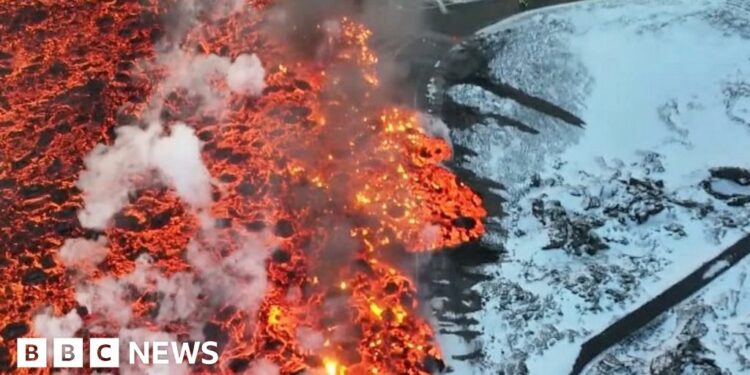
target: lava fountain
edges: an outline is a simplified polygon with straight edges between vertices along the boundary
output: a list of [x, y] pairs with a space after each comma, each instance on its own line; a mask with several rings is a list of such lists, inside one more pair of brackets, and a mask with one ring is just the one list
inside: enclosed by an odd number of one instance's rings
[[[208, 339], [219, 342], [221, 362], [214, 367], [191, 366], [180, 371], [199, 373], [429, 374], [444, 367], [431, 327], [420, 314], [414, 281], [401, 265], [406, 253], [444, 250], [481, 236], [485, 211], [480, 198], [440, 163], [451, 156], [450, 144], [423, 131], [417, 112], [384, 101], [369, 29], [352, 18], [340, 17], [316, 26], [322, 41], [313, 56], [295, 51], [274, 26], [280, 16], [272, 2], [264, 0], [228, 1], [221, 7], [180, 6], [178, 1], [10, 1], [0, 3], [0, 125], [0, 284], [2, 288], [0, 367], [14, 369], [16, 338], [26, 336], [137, 337], [165, 335], [181, 341]], [[192, 18], [168, 29], [167, 21], [183, 14], [186, 9]], [[95, 195], [112, 206], [91, 203]], [[185, 148], [200, 150], [194, 158]]]

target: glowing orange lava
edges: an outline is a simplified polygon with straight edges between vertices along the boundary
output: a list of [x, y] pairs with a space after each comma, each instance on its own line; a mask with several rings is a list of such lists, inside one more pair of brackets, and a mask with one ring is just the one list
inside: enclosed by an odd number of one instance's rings
[[[168, 125], [180, 121], [193, 126], [204, 143], [203, 158], [212, 176], [218, 180], [210, 213], [220, 224], [222, 247], [212, 245], [218, 255], [233, 252], [237, 233], [252, 234], [269, 228], [281, 242], [267, 262], [269, 287], [257, 317], [228, 305], [216, 312], [211, 323], [226, 336], [218, 368], [194, 368], [198, 372], [232, 373], [263, 357], [270, 360], [288, 375], [311, 369], [327, 374], [426, 374], [437, 369], [441, 355], [431, 328], [418, 312], [415, 284], [399, 267], [399, 254], [449, 248], [481, 236], [485, 211], [480, 198], [439, 163], [451, 157], [449, 144], [424, 133], [413, 110], [388, 106], [378, 96], [377, 57], [367, 44], [372, 32], [352, 20], [343, 19], [333, 55], [323, 60], [302, 58], [265, 27], [267, 1], [248, 1], [246, 9], [218, 22], [198, 25], [182, 42], [201, 53], [235, 57], [243, 53], [257, 53], [267, 70], [267, 87], [259, 98], [233, 95], [220, 119], [195, 107], [189, 97], [179, 92], [170, 94], [160, 118]], [[97, 143], [112, 143], [113, 128], [137, 121], [162, 80], [162, 71], [140, 69], [140, 62], [154, 59], [154, 43], [163, 36], [159, 20], [170, 1], [8, 1], [0, 3], [0, 170], [0, 325], [4, 335], [0, 347], [0, 367], [14, 368], [15, 338], [30, 331], [32, 315], [48, 304], [60, 315], [76, 308], [73, 283], [55, 257], [65, 238], [95, 235], [79, 226], [75, 212], [83, 206], [75, 182], [83, 167], [81, 161]], [[170, 189], [148, 186], [141, 189], [106, 232], [111, 250], [94, 277], [130, 273], [138, 254], [149, 253], [165, 274], [191, 269], [181, 256], [190, 238], [201, 241], [196, 218]], [[144, 296], [134, 299], [135, 321], [148, 327], [154, 302]], [[338, 80], [354, 71], [362, 85], [355, 96]], [[312, 348], [300, 340], [300, 332], [314, 332], [323, 337], [322, 345]], [[172, 328], [175, 334], [189, 334], [177, 321]]]

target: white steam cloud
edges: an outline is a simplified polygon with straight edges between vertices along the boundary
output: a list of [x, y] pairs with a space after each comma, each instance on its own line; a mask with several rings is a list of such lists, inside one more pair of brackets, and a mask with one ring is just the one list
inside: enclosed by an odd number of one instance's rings
[[192, 272], [179, 272], [168, 277], [164, 276], [147, 255], [143, 255], [137, 259], [134, 271], [120, 278], [108, 277], [95, 280], [83, 280], [76, 289], [75, 298], [79, 305], [86, 307], [94, 319], [93, 325], [116, 325], [121, 328], [129, 326], [133, 314], [131, 308], [133, 290], [140, 293], [151, 292], [160, 296], [154, 322], [162, 327], [175, 322], [188, 322], [197, 333], [214, 311], [223, 306], [232, 305], [254, 316], [262, 301], [267, 287], [265, 261], [276, 243], [274, 237], [268, 233], [258, 237], [243, 239], [244, 246], [227, 257], [223, 258], [192, 243], [188, 245], [187, 258], [192, 268]]
[[33, 318], [34, 330], [37, 336], [48, 339], [57, 338], [70, 338], [75, 337], [75, 333], [83, 326], [82, 320], [74, 309], [72, 310], [64, 316], [58, 317], [54, 316], [51, 309], [47, 307], [47, 309]]
[[420, 113], [418, 121], [422, 129], [429, 136], [437, 138], [441, 138], [447, 142], [447, 144], [452, 146], [452, 140], [450, 134], [450, 130], [443, 120], [433, 115], [425, 113]]
[[78, 305], [86, 307], [89, 312], [94, 312], [98, 318], [108, 325], [125, 326], [131, 320], [132, 312], [131, 306], [127, 301], [127, 290], [124, 282], [113, 277], [106, 277], [90, 283], [84, 282], [76, 286], [75, 298]]
[[60, 317], [54, 316], [51, 308], [46, 308], [44, 311], [34, 316], [33, 320], [34, 334], [38, 337], [47, 339], [47, 357], [49, 361], [52, 357], [53, 349], [53, 344], [52, 339], [57, 338], [71, 338], [75, 337], [76, 332], [83, 327], [83, 322], [76, 310], [72, 310], [65, 315]]
[[166, 23], [167, 34], [164, 42], [172, 42], [181, 40], [188, 31], [198, 23], [199, 16], [203, 15], [210, 21], [217, 21], [241, 10], [245, 4], [245, 0], [179, 0], [172, 7], [171, 21]]
[[181, 49], [176, 49], [161, 54], [158, 58], [159, 64], [171, 67], [169, 73], [162, 85], [162, 90], [166, 93], [172, 92], [178, 89], [186, 89], [192, 94], [200, 96], [208, 110], [220, 112], [230, 93], [224, 91], [212, 83], [216, 79], [225, 81], [231, 92], [244, 95], [259, 95], [266, 86], [265, 81], [265, 71], [259, 58], [254, 54], [241, 54], [233, 61], [228, 57], [222, 57], [214, 54], [202, 55], [196, 55]]
[[231, 90], [237, 93], [255, 95], [259, 95], [265, 87], [264, 77], [265, 73], [260, 60], [255, 54], [251, 55], [243, 54], [236, 58], [235, 62], [229, 68], [226, 75], [228, 84]]
[[94, 149], [84, 160], [85, 169], [80, 175], [76, 186], [83, 192], [84, 209], [79, 212], [79, 219], [82, 225], [87, 228], [103, 230], [107, 227], [112, 217], [124, 207], [135, 187], [134, 179], [138, 177], [146, 177], [148, 172], [156, 171], [163, 182], [173, 187], [182, 199], [196, 209], [206, 208], [211, 203], [210, 176], [200, 156], [201, 143], [192, 129], [183, 124], [175, 124], [170, 135], [164, 134], [161, 124], [153, 123], [145, 130], [135, 126], [119, 127], [116, 131], [117, 137], [113, 145], [97, 145]]
[[247, 375], [279, 375], [280, 371], [279, 367], [274, 364], [266, 359], [259, 359], [252, 364], [245, 373]]
[[[222, 112], [232, 95], [260, 95], [265, 87], [265, 71], [259, 58], [253, 54], [244, 54], [231, 58], [196, 53], [195, 46], [178, 47], [189, 29], [197, 25], [199, 19], [217, 20], [239, 10], [246, 3], [241, 0], [181, 0], [174, 9], [165, 39], [160, 44], [154, 63], [159, 69], [166, 69], [165, 79], [158, 85], [141, 119], [147, 126], [130, 125], [117, 127], [113, 144], [98, 144], [84, 160], [84, 168], [76, 182], [83, 195], [83, 207], [77, 214], [83, 228], [105, 230], [110, 226], [114, 216], [127, 205], [132, 195], [138, 188], [161, 184], [172, 188], [203, 222], [211, 221], [209, 210], [212, 203], [212, 178], [201, 156], [202, 144], [191, 127], [184, 123], [164, 124], [158, 119], [168, 94], [177, 91], [201, 97], [200, 110]], [[85, 327], [91, 333], [117, 335], [124, 341], [177, 340], [166, 332], [166, 326], [173, 323], [185, 324], [190, 330], [192, 339], [201, 340], [203, 326], [219, 308], [232, 305], [254, 317], [266, 293], [267, 281], [265, 261], [276, 245], [274, 235], [262, 232], [253, 237], [233, 238], [239, 249], [226, 256], [213, 249], [219, 236], [212, 227], [203, 224], [200, 228], [205, 247], [192, 240], [184, 253], [191, 270], [166, 276], [146, 254], [137, 259], [134, 270], [122, 276], [89, 277], [109, 254], [107, 238], [102, 236], [95, 240], [76, 238], [66, 240], [58, 253], [59, 262], [73, 273], [76, 284], [75, 301], [89, 312]], [[34, 332], [41, 337], [73, 337], [85, 324], [75, 309], [57, 318], [49, 308], [34, 316]], [[126, 367], [120, 369], [123, 374], [173, 374], [190, 373], [186, 365]], [[155, 316], [139, 317], [132, 309], [132, 302], [145, 292], [157, 296]], [[265, 360], [251, 364], [252, 374], [276, 374], [279, 369]]]
[[314, 351], [321, 350], [324, 346], [325, 342], [325, 338], [322, 333], [318, 331], [311, 328], [305, 327], [301, 327], [296, 330], [295, 335], [297, 340], [300, 344], [305, 350]]
[[[134, 180], [146, 178], [149, 172], [156, 171], [162, 182], [174, 187], [181, 198], [192, 207], [199, 210], [207, 207], [211, 202], [210, 176], [201, 158], [202, 145], [192, 128], [180, 123], [171, 126], [169, 134], [165, 134], [164, 126], [158, 121], [154, 120], [144, 129], [137, 126], [124, 126], [116, 129], [116, 139], [113, 145], [98, 144], [84, 160], [85, 169], [78, 178], [77, 187], [83, 192], [84, 207], [79, 214], [79, 220], [85, 228], [104, 230], [112, 217], [124, 207], [135, 187]], [[162, 95], [181, 89], [202, 97], [207, 110], [221, 111], [229, 95], [212, 83], [212, 79], [221, 77], [232, 92], [243, 95], [259, 95], [265, 87], [265, 72], [257, 55], [244, 54], [237, 57], [233, 63], [229, 58], [215, 55], [194, 55], [182, 50], [175, 50], [161, 55], [157, 59], [160, 65], [169, 67], [169, 73], [161, 86]], [[158, 113], [163, 105], [163, 98], [156, 98], [149, 113]]]
[[65, 268], [74, 270], [84, 275], [90, 274], [106, 257], [108, 253], [107, 242], [106, 237], [102, 236], [95, 241], [82, 238], [67, 239], [59, 251], [59, 258]]
[[[133, 365], [126, 362], [119, 368], [119, 372], [124, 375], [186, 375], [191, 373], [188, 363], [178, 363], [158, 364], [144, 365], [137, 362]], [[126, 358], [129, 354], [127, 349], [129, 342], [135, 342], [140, 343], [154, 341], [177, 341], [177, 339], [173, 334], [141, 328], [130, 329], [124, 328], [119, 331], [120, 347], [120, 358]]]
[[193, 129], [183, 124], [179, 124], [172, 127], [170, 136], [158, 138], [155, 142], [150, 157], [150, 162], [161, 174], [167, 184], [173, 186], [180, 197], [186, 201], [191, 207], [204, 208], [211, 204], [210, 175], [201, 158], [200, 151], [202, 146]]

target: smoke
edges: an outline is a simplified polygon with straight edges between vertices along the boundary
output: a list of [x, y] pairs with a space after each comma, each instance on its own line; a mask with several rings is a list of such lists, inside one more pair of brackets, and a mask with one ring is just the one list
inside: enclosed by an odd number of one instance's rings
[[84, 306], [89, 313], [94, 313], [95, 320], [91, 323], [96, 326], [96, 318], [103, 323], [98, 328], [94, 327], [92, 331], [97, 332], [101, 332], [106, 329], [110, 325], [115, 325], [120, 327], [125, 326], [130, 322], [133, 312], [127, 298], [128, 294], [126, 288], [127, 284], [113, 277], [107, 277], [89, 282], [82, 282], [76, 286], [75, 299], [79, 306]]
[[51, 309], [47, 308], [41, 313], [36, 315], [33, 319], [34, 331], [38, 337], [50, 339], [57, 338], [70, 338], [75, 337], [75, 333], [84, 326], [82, 320], [74, 309], [62, 317], [55, 317]]
[[[309, 1], [281, 0], [269, 12], [269, 32], [278, 35], [284, 42], [294, 46], [294, 50], [307, 58], [313, 58], [330, 63], [330, 57], [335, 50], [332, 46], [340, 29], [340, 22], [343, 17], [365, 24], [372, 32], [372, 37], [369, 43], [378, 56], [377, 71], [380, 81], [379, 98], [368, 98], [368, 100], [401, 101], [414, 99], [409, 97], [403, 97], [407, 81], [413, 73], [411, 53], [417, 49], [411, 48], [425, 38], [435, 36], [428, 29], [425, 20], [425, 8], [422, 3], [405, 0], [321, 0]], [[358, 83], [355, 78], [357, 74], [349, 74], [344, 67], [329, 66], [329, 71], [342, 73], [336, 77], [342, 80], [338, 85], [350, 85], [356, 98]]]
[[238, 56], [226, 72], [227, 82], [231, 90], [239, 94], [252, 95], [259, 95], [265, 87], [264, 77], [265, 73], [260, 60], [255, 54], [251, 55], [243, 54]]
[[[242, 239], [244, 246], [227, 257], [222, 257], [195, 243], [189, 244], [186, 255], [192, 267], [192, 271], [180, 272], [167, 277], [154, 265], [150, 256], [142, 255], [136, 260], [135, 270], [121, 277], [107, 277], [95, 280], [82, 280], [76, 287], [75, 300], [88, 312], [86, 328], [89, 332], [97, 334], [111, 334], [118, 331], [122, 349], [131, 341], [140, 342], [153, 340], [176, 341], [177, 337], [167, 332], [173, 323], [186, 324], [192, 340], [204, 340], [202, 329], [218, 310], [227, 306], [234, 306], [248, 314], [251, 325], [266, 292], [267, 280], [264, 262], [276, 244], [272, 235], [265, 233], [253, 238]], [[34, 318], [35, 331], [43, 337], [72, 337], [83, 325], [76, 310], [71, 310], [66, 316], [57, 319], [48, 310]], [[122, 367], [123, 374], [188, 374], [190, 369], [187, 365], [179, 364], [145, 366], [137, 364]], [[155, 309], [150, 314], [150, 323], [135, 317], [132, 307], [144, 295], [152, 296]], [[261, 360], [253, 364], [250, 374], [264, 375], [278, 373], [278, 369], [269, 362]], [[126, 359], [124, 351], [120, 357]]]
[[207, 23], [215, 22], [241, 10], [245, 4], [245, 0], [178, 0], [167, 11], [162, 17], [162, 22], [166, 32], [163, 38], [160, 42], [162, 47], [169, 46], [181, 43], [188, 32], [202, 22]]
[[211, 204], [210, 176], [200, 156], [201, 143], [195, 134], [194, 130], [183, 124], [172, 125], [170, 136], [157, 138], [150, 155], [150, 164], [159, 171], [166, 183], [174, 187], [179, 196], [191, 206], [197, 208], [204, 208]]
[[301, 346], [306, 350], [312, 351], [316, 351], [322, 349], [325, 343], [325, 338], [322, 333], [316, 330], [305, 327], [299, 327], [296, 332], [296, 337]]
[[247, 375], [278, 375], [280, 372], [279, 367], [270, 361], [266, 359], [259, 359], [252, 364], [245, 373]]
[[64, 316], [56, 317], [51, 308], [46, 308], [40, 313], [34, 316], [32, 321], [34, 329], [35, 336], [47, 339], [47, 359], [50, 360], [53, 354], [53, 344], [52, 339], [57, 338], [71, 338], [75, 337], [76, 332], [80, 330], [83, 326], [82, 320], [75, 310], [72, 310]]
[[67, 239], [59, 251], [59, 257], [63, 266], [70, 270], [74, 270], [83, 275], [88, 275], [106, 258], [108, 251], [107, 246], [107, 241], [106, 237], [102, 236], [95, 241], [82, 238]]
[[[118, 336], [120, 340], [120, 358], [128, 358], [128, 349], [129, 342], [134, 342], [140, 345], [144, 342], [159, 341], [178, 341], [175, 335], [164, 332], [140, 328], [130, 329], [124, 328], [119, 331]], [[118, 370], [124, 375], [186, 375], [191, 373], [189, 365], [185, 363], [152, 364], [147, 366], [139, 363], [130, 364], [125, 361], [121, 361], [125, 363]]]
[[450, 130], [443, 120], [438, 117], [428, 114], [420, 114], [419, 119], [419, 123], [422, 129], [428, 135], [434, 138], [440, 138], [444, 140], [447, 144], [451, 145]]
[[[165, 69], [164, 79], [155, 90], [139, 123], [116, 128], [114, 143], [97, 145], [84, 160], [85, 168], [76, 184], [84, 197], [78, 220], [85, 229], [108, 230], [114, 216], [126, 206], [138, 188], [158, 185], [169, 186], [203, 223], [211, 221], [212, 177], [201, 156], [203, 145], [193, 129], [186, 123], [164, 123], [160, 115], [170, 94], [177, 92], [200, 98], [197, 105], [221, 119], [230, 99], [237, 96], [258, 96], [266, 86], [264, 65], [255, 54], [242, 54], [233, 58], [196, 52], [198, 46], [181, 44], [187, 32], [201, 22], [211, 22], [239, 9], [241, 0], [208, 1], [184, 0], [165, 16], [168, 27], [153, 64], [153, 69]], [[91, 333], [110, 334], [116, 332], [122, 340], [176, 339], [168, 333], [173, 325], [187, 326], [191, 339], [201, 339], [204, 325], [223, 307], [234, 306], [253, 319], [267, 291], [266, 260], [277, 245], [272, 234], [264, 231], [252, 237], [231, 233], [230, 246], [223, 247], [225, 238], [213, 228], [204, 225], [182, 253], [190, 269], [168, 275], [146, 254], [138, 258], [132, 271], [126, 274], [95, 279], [88, 277], [107, 256], [107, 239], [103, 236], [96, 240], [68, 239], [58, 253], [61, 264], [83, 276], [76, 280], [75, 301], [87, 311], [85, 328]], [[313, 1], [284, 1], [269, 15], [269, 24], [276, 34], [299, 46], [298, 53], [312, 55], [321, 62], [330, 59], [341, 30], [340, 16], [348, 15], [367, 24], [379, 36], [375, 43], [380, 55], [378, 68], [385, 87], [398, 89], [408, 72], [408, 64], [396, 58], [421, 31], [421, 15], [418, 11], [394, 8], [392, 1], [376, 0], [350, 1], [317, 0]], [[322, 261], [310, 268], [319, 275], [323, 287], [334, 285], [344, 265], [353, 262], [359, 243], [351, 239], [352, 218], [328, 213], [317, 222], [330, 224], [329, 236], [315, 244], [322, 248]], [[357, 105], [323, 109], [330, 123], [320, 140], [320, 149], [295, 151], [295, 155], [309, 152], [311, 165], [317, 158], [350, 146], [352, 120], [361, 123], [362, 116]], [[359, 100], [384, 101], [381, 97], [366, 97], [360, 68], [333, 64], [326, 72], [332, 83], [346, 88], [344, 102], [358, 104]], [[307, 195], [319, 193], [304, 187], [285, 204], [332, 211], [350, 204], [347, 182], [333, 182], [329, 193], [330, 201]], [[78, 317], [78, 330], [83, 324], [74, 309], [62, 318], [55, 318], [49, 311], [39, 315], [38, 331], [54, 332], [55, 327], [77, 327], [71, 315]], [[301, 344], [312, 351], [325, 345], [323, 334], [305, 329], [295, 332]], [[278, 368], [265, 359], [250, 364], [247, 373], [262, 375], [278, 373]], [[187, 368], [179, 366], [174, 368], [125, 368], [122, 373], [184, 373]], [[357, 140], [363, 156], [374, 149], [373, 140]], [[334, 338], [350, 344], [353, 336], [350, 330], [340, 329]], [[425, 122], [431, 131], [445, 137], [445, 129], [435, 122]], [[332, 312], [345, 310], [340, 301], [330, 300], [325, 302]], [[422, 233], [425, 241], [437, 236], [436, 230], [429, 228]], [[343, 170], [351, 170], [352, 159], [336, 165]], [[150, 309], [145, 315], [133, 306]], [[141, 303], [145, 296], [149, 299], [146, 307]]]
[[[116, 138], [113, 145], [98, 144], [84, 160], [85, 169], [78, 178], [77, 186], [83, 193], [84, 207], [79, 213], [79, 219], [84, 228], [102, 230], [107, 227], [112, 217], [125, 206], [136, 187], [136, 181], [159, 182], [172, 186], [184, 201], [197, 210], [205, 209], [211, 202], [211, 187], [209, 174], [200, 157], [202, 145], [192, 129], [185, 124], [174, 124], [167, 129], [158, 117], [168, 95], [179, 90], [184, 90], [202, 100], [201, 105], [210, 111], [221, 113], [227, 100], [232, 93], [243, 95], [259, 95], [265, 87], [265, 71], [257, 55], [241, 54], [233, 62], [230, 58], [211, 54], [200, 54], [188, 46], [180, 46], [178, 42], [203, 18], [207, 23], [225, 17], [241, 9], [243, 2], [239, 0], [182, 0], [170, 9], [165, 17], [167, 33], [154, 62], [146, 62], [145, 65], [154, 69], [166, 69], [167, 75], [160, 84], [144, 114], [149, 125], [144, 128], [134, 125], [115, 128]], [[157, 181], [149, 181], [151, 171], [157, 171]], [[217, 84], [216, 80], [225, 82], [225, 86]]]
[[173, 187], [182, 199], [196, 209], [206, 208], [211, 203], [209, 174], [201, 159], [201, 144], [192, 129], [183, 124], [177, 124], [171, 127], [171, 134], [166, 135], [160, 123], [153, 123], [145, 129], [135, 126], [124, 126], [116, 129], [117, 138], [113, 145], [97, 145], [94, 149], [84, 160], [85, 169], [80, 175], [76, 186], [83, 192], [84, 208], [79, 213], [79, 219], [82, 225], [87, 228], [102, 230], [107, 227], [112, 217], [124, 207], [135, 188], [137, 178], [149, 179], [148, 172], [156, 171], [161, 181]]
[[[265, 71], [259, 58], [253, 54], [242, 54], [234, 58], [198, 53], [196, 46], [181, 43], [188, 32], [199, 24], [219, 20], [241, 9], [244, 0], [181, 0], [163, 16], [166, 32], [152, 61], [143, 62], [144, 69], [163, 72], [163, 81], [158, 84], [138, 124], [128, 124], [116, 128], [114, 143], [97, 145], [84, 160], [84, 166], [76, 185], [82, 194], [84, 204], [77, 217], [84, 229], [108, 230], [114, 216], [128, 204], [132, 195], [140, 188], [158, 185], [169, 186], [202, 222], [209, 222], [213, 179], [201, 156], [203, 145], [192, 127], [184, 123], [164, 123], [160, 115], [170, 94], [177, 92], [200, 98], [200, 109], [222, 114], [228, 101], [233, 95], [258, 96], [265, 87]], [[230, 252], [213, 227], [204, 226], [183, 252], [190, 270], [166, 275], [147, 254], [136, 259], [133, 271], [120, 276], [91, 277], [95, 270], [106, 258], [109, 250], [107, 237], [101, 236], [95, 240], [76, 238], [66, 240], [58, 253], [59, 262], [76, 276], [75, 301], [83, 310], [74, 309], [58, 318], [48, 308], [34, 317], [34, 331], [42, 337], [71, 337], [82, 328], [94, 334], [118, 335], [122, 341], [176, 340], [167, 327], [175, 323], [187, 326], [192, 339], [203, 339], [203, 327], [219, 309], [232, 305], [254, 318], [267, 289], [266, 260], [276, 245], [274, 236], [264, 232], [251, 236], [235, 235], [228, 243], [237, 250]], [[120, 369], [125, 374], [177, 374], [190, 372], [186, 365], [175, 366], [127, 367]], [[277, 373], [278, 369], [266, 361], [253, 364], [257, 374]], [[142, 306], [144, 296], [151, 300], [144, 307], [152, 310], [145, 316], [133, 306]], [[85, 325], [78, 311], [86, 311]]]
[[[155, 170], [158, 174], [158, 181], [174, 187], [179, 196], [192, 207], [199, 210], [206, 208], [211, 202], [211, 178], [200, 156], [202, 145], [192, 129], [185, 124], [179, 123], [171, 125], [169, 135], [160, 121], [153, 119], [145, 129], [134, 125], [115, 128], [116, 139], [113, 145], [98, 144], [84, 160], [85, 169], [78, 178], [77, 187], [83, 192], [84, 208], [79, 214], [80, 223], [86, 228], [102, 230], [107, 227], [112, 217], [124, 207], [136, 186], [135, 181], [149, 178], [148, 173]], [[175, 62], [162, 86], [162, 93], [171, 93], [178, 89], [184, 89], [203, 98], [205, 104], [212, 110], [221, 110], [229, 94], [221, 91], [211, 84], [211, 79], [217, 74], [224, 79], [233, 92], [245, 95], [259, 95], [265, 86], [264, 79], [265, 74], [258, 56], [241, 54], [234, 61], [214, 55], [186, 55], [185, 51], [177, 50], [161, 56], [162, 63]], [[146, 111], [148, 116], [161, 110], [164, 99], [157, 96], [151, 110]]]
[[[259, 95], [265, 87], [265, 71], [259, 58], [254, 54], [241, 54], [233, 61], [228, 57], [224, 57], [213, 54], [199, 54], [179, 48], [163, 51], [157, 58], [157, 64], [169, 67], [169, 73], [162, 84], [161, 89], [166, 95], [179, 89], [184, 89], [202, 99], [202, 105], [209, 111], [221, 113], [231, 92], [241, 95]], [[225, 81], [231, 91], [227, 92], [213, 82], [218, 79]], [[160, 110], [164, 97], [157, 97], [153, 107]]]
[[147, 293], [156, 296], [158, 309], [153, 313], [155, 323], [164, 328], [171, 323], [188, 322], [197, 332], [217, 309], [230, 304], [254, 316], [265, 294], [267, 283], [265, 261], [276, 243], [272, 235], [266, 234], [253, 238], [244, 238], [243, 247], [226, 257], [221, 257], [193, 242], [188, 245], [186, 256], [192, 268], [192, 272], [180, 272], [167, 277], [155, 266], [149, 255], [141, 255], [136, 261], [135, 269], [130, 273], [118, 278], [111, 277], [83, 281], [76, 287], [76, 300], [80, 306], [84, 306], [91, 315], [96, 326], [101, 323], [103, 328], [110, 323], [125, 328], [132, 322], [133, 315], [131, 306], [135, 299]]

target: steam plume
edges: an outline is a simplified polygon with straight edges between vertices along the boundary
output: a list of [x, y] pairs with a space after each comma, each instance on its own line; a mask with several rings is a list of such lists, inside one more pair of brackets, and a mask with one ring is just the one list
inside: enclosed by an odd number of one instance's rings
[[99, 264], [104, 260], [108, 252], [106, 237], [101, 236], [95, 241], [82, 238], [67, 239], [64, 243], [59, 252], [59, 257], [65, 267], [72, 270], [75, 270], [85, 275], [90, 274], [95, 268]]
[[182, 199], [193, 207], [199, 209], [207, 207], [210, 202], [210, 180], [208, 172], [202, 162], [200, 154], [201, 144], [192, 129], [183, 124], [173, 125], [171, 135], [165, 135], [160, 124], [155, 123], [144, 129], [134, 126], [121, 127], [116, 130], [117, 138], [113, 146], [98, 145], [84, 161], [86, 170], [81, 173], [77, 186], [83, 193], [85, 207], [79, 214], [79, 219], [82, 225], [87, 228], [103, 230], [107, 227], [113, 215], [122, 209], [135, 187], [134, 181], [136, 177], [146, 178], [149, 171], [156, 170], [163, 182], [173, 186]]
[[[83, 195], [83, 206], [77, 217], [84, 228], [102, 230], [109, 228], [113, 217], [127, 205], [132, 194], [142, 186], [165, 185], [173, 189], [185, 204], [203, 220], [210, 214], [212, 178], [201, 156], [202, 144], [191, 127], [183, 123], [163, 123], [159, 115], [169, 94], [181, 90], [200, 98], [203, 109], [221, 113], [227, 100], [233, 95], [259, 95], [265, 87], [265, 72], [259, 58], [253, 54], [243, 54], [232, 58], [197, 53], [195, 47], [180, 45], [187, 32], [201, 22], [212, 22], [239, 10], [245, 2], [238, 0], [182, 0], [164, 16], [167, 32], [160, 44], [154, 61], [144, 63], [149, 68], [167, 69], [165, 77], [154, 92], [140, 122], [148, 125], [130, 124], [116, 128], [113, 144], [98, 144], [84, 160], [85, 170], [81, 172], [77, 184]], [[176, 340], [174, 335], [166, 333], [166, 326], [173, 323], [185, 324], [190, 330], [190, 338], [197, 340], [203, 339], [202, 327], [219, 308], [232, 305], [254, 316], [265, 294], [267, 279], [264, 262], [275, 245], [264, 232], [252, 237], [236, 237], [231, 240], [239, 249], [226, 255], [212, 248], [213, 228], [202, 226], [201, 240], [191, 241], [184, 254], [191, 269], [166, 276], [146, 254], [136, 259], [134, 271], [121, 276], [107, 276], [95, 280], [90, 277], [105, 259], [109, 250], [106, 236], [93, 240], [75, 238], [66, 240], [58, 254], [61, 263], [76, 274], [75, 301], [89, 313], [84, 327], [91, 333], [120, 336], [124, 348], [127, 341]], [[85, 324], [75, 309], [58, 318], [49, 308], [34, 317], [34, 332], [41, 337], [73, 337]], [[190, 372], [187, 365], [165, 366], [126, 366], [120, 370], [125, 374], [178, 374]], [[145, 294], [157, 296], [156, 311], [146, 320], [131, 309], [135, 300]], [[250, 367], [258, 374], [269, 374], [279, 370], [268, 362], [257, 362]]]

